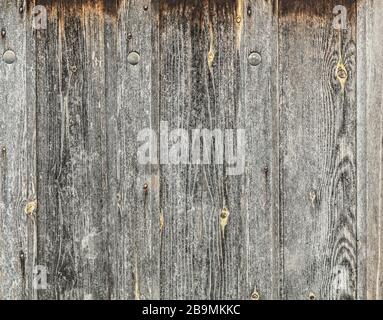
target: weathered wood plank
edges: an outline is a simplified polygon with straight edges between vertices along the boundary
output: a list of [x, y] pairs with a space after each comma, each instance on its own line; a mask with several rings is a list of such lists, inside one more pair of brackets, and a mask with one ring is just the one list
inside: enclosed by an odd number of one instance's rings
[[[226, 125], [225, 117], [230, 109], [233, 115], [238, 107], [238, 101], [234, 101], [234, 80], [236, 76], [234, 68], [235, 40], [235, 6], [233, 1], [190, 1], [186, 2], [160, 1], [160, 98], [160, 116], [162, 132], [184, 128], [191, 137], [191, 129], [225, 129]], [[226, 197], [223, 167], [214, 164], [215, 158], [211, 159], [212, 164], [198, 165], [188, 165], [191, 147], [189, 141], [181, 141], [182, 145], [187, 148], [187, 155], [182, 164], [165, 161], [169, 154], [169, 149], [176, 142], [171, 138], [171, 143], [161, 150], [161, 208], [164, 218], [161, 254], [161, 298], [168, 299], [214, 299], [228, 297], [236, 292], [227, 291], [228, 280], [237, 277], [238, 266], [234, 266], [227, 275], [226, 247], [221, 234], [219, 220], [222, 208], [229, 205]], [[164, 136], [161, 141], [169, 140]], [[225, 83], [221, 82], [225, 76]]]
[[106, 124], [105, 117], [107, 110], [104, 93], [105, 83], [104, 71], [105, 67], [103, 22], [104, 18], [102, 4], [91, 5], [87, 3], [70, 3], [63, 1], [53, 1], [52, 3], [40, 2], [49, 9], [48, 30], [37, 34], [37, 118], [38, 124], [37, 141], [39, 179], [38, 184], [38, 265], [46, 266], [48, 273], [48, 289], [39, 291], [39, 299], [95, 299], [110, 298], [108, 237], [109, 233], [107, 222], [107, 167]]
[[[140, 167], [136, 156], [138, 147], [137, 137], [140, 130], [151, 126], [152, 116], [151, 85], [151, 12], [143, 8], [141, 1], [103, 2], [91, 3], [86, 1], [76, 2], [55, 1], [48, 6], [49, 18], [48, 31], [38, 37], [38, 113], [39, 129], [38, 133], [39, 171], [41, 178], [39, 184], [39, 264], [47, 266], [51, 288], [41, 292], [41, 298], [119, 299], [124, 298], [157, 298], [159, 289], [158, 279], [159, 251], [156, 247], [159, 230], [159, 211], [156, 207], [158, 183], [155, 172], [151, 167]], [[139, 52], [142, 58], [138, 66], [128, 64], [128, 53], [133, 50]], [[142, 189], [146, 182], [149, 190]]]
[[[183, 299], [187, 298], [208, 299], [249, 299], [255, 290], [264, 298], [270, 298], [277, 294], [277, 244], [273, 241], [277, 226], [275, 222], [275, 181], [268, 175], [277, 170], [273, 156], [273, 120], [271, 103], [275, 102], [276, 92], [272, 79], [276, 74], [275, 64], [276, 38], [270, 35], [273, 31], [272, 3], [264, 1], [249, 2], [229, 1], [192, 1], [186, 2], [160, 1], [160, 113], [162, 130], [186, 129], [191, 140], [193, 129], [221, 130], [226, 139], [230, 130], [244, 129], [249, 135], [249, 143], [243, 141], [245, 148], [241, 153], [246, 154], [246, 167], [235, 175], [229, 175], [229, 156], [225, 153], [223, 165], [218, 163], [214, 150], [209, 151], [211, 158], [209, 164], [195, 164], [192, 160], [192, 141], [187, 147], [189, 153], [184, 164], [161, 164], [161, 208], [165, 222], [162, 237], [161, 266], [161, 298]], [[248, 66], [247, 57], [251, 50], [259, 49], [263, 54], [263, 65], [257, 68]], [[224, 219], [220, 216], [225, 208], [230, 214], [224, 230], [220, 227]], [[161, 156], [168, 155], [175, 141], [171, 141], [170, 145], [161, 150]], [[255, 79], [262, 74], [266, 77], [254, 83]], [[209, 144], [203, 140], [202, 147]], [[234, 147], [234, 155], [238, 157], [237, 151]], [[215, 139], [215, 147], [219, 144]]]
[[[227, 187], [231, 206], [234, 210], [234, 220], [230, 223], [239, 224], [238, 234], [228, 239], [227, 248], [240, 248], [240, 257], [233, 257], [232, 263], [241, 262], [240, 269], [240, 276], [243, 280], [238, 298], [247, 299], [254, 293], [253, 298], [266, 299], [278, 299], [280, 278], [279, 265], [280, 242], [279, 237], [279, 187], [278, 182], [279, 174], [278, 143], [279, 125], [278, 93], [277, 89], [278, 55], [277, 43], [278, 39], [278, 19], [274, 13], [275, 1], [258, 1], [244, 1], [242, 7], [242, 31], [239, 58], [240, 81], [234, 89], [238, 91], [239, 103], [236, 128], [244, 128], [246, 132], [246, 165], [243, 177], [237, 183], [233, 183], [238, 177], [228, 177]], [[254, 52], [259, 52], [263, 61], [257, 66], [249, 65], [249, 55]], [[234, 221], [237, 215], [241, 217], [238, 221]]]
[[357, 41], [357, 56], [358, 76], [357, 80], [358, 104], [358, 138], [357, 142], [358, 148], [358, 249], [358, 297], [362, 299], [383, 299], [383, 272], [382, 201], [383, 197], [382, 190], [382, 163], [383, 159], [382, 148], [383, 134], [382, 105], [382, 83], [383, 79], [382, 64], [383, 39], [381, 33], [383, 26], [382, 14], [383, 10], [383, 3], [379, 1], [368, 0], [358, 2]]
[[[108, 128], [108, 178], [110, 206], [110, 234], [111, 242], [110, 253], [112, 262], [111, 279], [113, 286], [112, 298], [121, 299], [159, 299], [160, 223], [158, 167], [154, 151], [148, 164], [139, 162], [138, 151], [144, 142], [139, 140], [142, 130], [158, 131], [158, 105], [156, 92], [158, 77], [155, 64], [157, 58], [154, 52], [155, 40], [152, 47], [152, 24], [153, 26], [153, 40], [158, 31], [157, 12], [149, 3], [139, 0], [121, 2], [116, 25], [109, 23], [105, 45], [107, 57], [107, 81], [106, 85], [108, 106], [107, 124]], [[128, 63], [130, 52], [137, 52], [140, 56], [140, 61], [136, 66]]]
[[[356, 299], [357, 263], [356, 238], [356, 65], [356, 7], [354, 1], [313, 1], [279, 1], [279, 21], [280, 114], [280, 161], [281, 211], [283, 243], [283, 287], [282, 298], [297, 299], [317, 298], [322, 299]], [[347, 30], [333, 30], [333, 8], [339, 4], [347, 7], [349, 23]], [[343, 64], [347, 72], [347, 78], [343, 88], [342, 83], [346, 75], [340, 69]]]
[[36, 170], [35, 163], [36, 159], [35, 138], [34, 69], [34, 44], [33, 40], [31, 22], [28, 18], [22, 1], [15, 1], [5, 0], [0, 2], [0, 28], [6, 32], [0, 38], [0, 50], [1, 56], [7, 50], [13, 50], [16, 55], [16, 61], [12, 64], [6, 64], [1, 57], [0, 66], [0, 299], [26, 299], [32, 297], [32, 268], [35, 256], [33, 244], [34, 232], [33, 214], [35, 213], [36, 187]]

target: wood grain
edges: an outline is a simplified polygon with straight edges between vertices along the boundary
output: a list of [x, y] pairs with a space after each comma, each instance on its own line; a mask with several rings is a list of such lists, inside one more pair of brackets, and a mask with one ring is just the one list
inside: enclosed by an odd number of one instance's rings
[[105, 86], [104, 67], [104, 58], [103, 17], [97, 14], [97, 8], [84, 9], [80, 3], [70, 7], [65, 1], [58, 1], [47, 7], [50, 15], [48, 29], [37, 34], [37, 124], [37, 160], [39, 176], [38, 185], [38, 202], [39, 208], [37, 217], [38, 233], [38, 264], [47, 267], [49, 289], [38, 291], [40, 299], [61, 299], [106, 298], [110, 296], [108, 278], [109, 269], [107, 243], [107, 177], [105, 123], [106, 105], [103, 90]]
[[[322, 15], [300, 14], [300, 10], [287, 10], [283, 4], [280, 8], [279, 33], [280, 44], [279, 48], [280, 120], [280, 186], [283, 251], [283, 283], [282, 298], [293, 299], [323, 298], [328, 299], [356, 299], [357, 265], [356, 233], [357, 229], [356, 194], [356, 62], [355, 4], [351, 2], [315, 1], [292, 1], [288, 4], [298, 3], [303, 12], [314, 11], [322, 12]], [[332, 10], [336, 4], [346, 5], [348, 12], [349, 25], [347, 30], [335, 30], [332, 26], [333, 15]], [[336, 75], [338, 63], [343, 63], [349, 75], [343, 89]]]
[[25, 13], [19, 10], [23, 2], [6, 0], [0, 2], [0, 24], [7, 34], [0, 38], [0, 49], [1, 55], [7, 50], [13, 50], [16, 55], [16, 61], [12, 64], [5, 64], [1, 58], [0, 67], [0, 225], [0, 299], [26, 299], [32, 297], [32, 282], [35, 253], [33, 242], [35, 231], [33, 216], [35, 212], [36, 190], [36, 136], [34, 74], [35, 66], [32, 30], [27, 27], [31, 22]]
[[[158, 185], [155, 172], [150, 168], [140, 167], [136, 159], [138, 131], [146, 126], [151, 127], [151, 29], [147, 27], [151, 22], [150, 10], [143, 18], [136, 20], [143, 10], [140, 2], [122, 2], [117, 18], [98, 6], [90, 6], [86, 3], [71, 3], [56, 1], [50, 8], [49, 31], [38, 38], [38, 119], [39, 207], [38, 223], [39, 231], [39, 264], [48, 266], [49, 280], [53, 285], [48, 290], [41, 293], [41, 298], [122, 299], [158, 298], [158, 258], [159, 210], [155, 208]], [[127, 55], [132, 50], [140, 52], [142, 63], [136, 66], [128, 65]], [[146, 182], [149, 186], [148, 192], [142, 188]], [[128, 40], [128, 34], [132, 34], [132, 39]]]
[[[241, 267], [243, 275], [242, 280], [242, 290], [237, 298], [249, 299], [253, 293], [258, 294], [259, 299], [278, 299], [280, 290], [280, 257], [279, 192], [279, 140], [279, 119], [278, 96], [278, 20], [273, 13], [274, 1], [244, 1], [242, 14], [243, 22], [239, 56], [240, 79], [236, 89], [239, 93], [239, 106], [236, 127], [245, 128], [247, 140], [246, 151], [247, 160], [244, 174], [241, 178], [229, 177], [228, 192], [232, 204], [241, 214], [241, 255], [244, 261]], [[263, 62], [257, 66], [249, 65], [248, 58], [252, 52], [259, 52]], [[238, 246], [237, 239], [233, 238], [230, 246], [234, 247]], [[233, 180], [238, 180], [238, 184], [232, 184]]]
[[[383, 4], [377, 0], [184, 0], [0, 0], [0, 28], [5, 28], [6, 36], [0, 38], [0, 55], [9, 48], [15, 51], [18, 60], [12, 65], [0, 64], [0, 299], [358, 299], [382, 299], [383, 271], [382, 208], [382, 104], [381, 37]], [[244, 170], [233, 176], [229, 145], [225, 145], [222, 164], [213, 149], [207, 151], [211, 163], [195, 164], [190, 153], [183, 164], [165, 163], [169, 150], [177, 141], [167, 139], [163, 132], [184, 128], [191, 138], [195, 129], [220, 129], [225, 136], [234, 131], [234, 155], [241, 142], [236, 140], [240, 129], [245, 133], [243, 154], [245, 158]], [[33, 30], [31, 9], [36, 5], [45, 5], [48, 13], [48, 30]], [[150, 130], [156, 138], [146, 164], [139, 161], [143, 133]], [[348, 30], [333, 29], [334, 8], [337, 4], [347, 7]], [[36, 288], [34, 282], [40, 267], [47, 269], [47, 288]], [[257, 67], [250, 64], [248, 58], [255, 51], [263, 59]], [[140, 56], [136, 66], [129, 63], [132, 51]], [[202, 152], [207, 143], [204, 139], [199, 147]], [[191, 149], [189, 142], [180, 145]]]
[[[274, 148], [273, 113], [270, 104], [275, 103], [276, 91], [274, 78], [276, 74], [274, 49], [276, 45], [276, 39], [273, 35], [272, 5], [264, 0], [239, 6], [233, 1], [192, 1], [187, 3], [162, 1], [160, 9], [160, 78], [160, 112], [162, 121], [168, 121], [170, 129], [183, 128], [190, 131], [197, 128], [216, 129], [244, 129], [248, 134], [246, 148], [246, 166], [243, 174], [236, 176], [228, 176], [225, 157], [223, 166], [212, 163], [208, 165], [185, 165], [177, 166], [161, 165], [161, 207], [165, 221], [162, 241], [161, 262], [161, 297], [177, 299], [250, 299], [252, 293], [257, 292], [264, 300], [278, 293], [278, 281], [276, 273], [278, 252], [276, 239], [278, 226], [275, 222], [275, 187], [272, 175], [276, 169], [273, 154]], [[246, 58], [254, 49], [262, 52], [264, 61], [260, 68], [250, 67]], [[230, 214], [224, 232], [220, 227], [220, 214], [226, 208]], [[265, 33], [260, 31], [261, 24], [269, 32]]]
[[358, 271], [358, 296], [363, 299], [383, 299], [383, 283], [382, 266], [383, 261], [382, 218], [382, 140], [382, 91], [381, 84], [383, 75], [381, 66], [383, 42], [379, 32], [383, 28], [381, 16], [383, 5], [381, 1], [363, 1], [358, 3], [357, 37], [357, 61], [358, 73], [357, 84], [358, 122], [357, 126], [358, 130], [357, 142], [358, 146], [358, 238], [359, 242]]
[[[108, 109], [108, 141], [109, 199], [113, 200], [110, 209], [111, 242], [112, 276], [113, 289], [112, 298], [123, 299], [159, 299], [160, 218], [158, 165], [156, 165], [156, 155], [152, 154], [152, 164], [143, 165], [138, 162], [137, 151], [141, 144], [138, 140], [139, 132], [144, 129], [151, 129], [157, 132], [158, 106], [156, 95], [157, 87], [156, 81], [157, 75], [155, 59], [157, 59], [152, 48], [152, 26], [156, 35], [157, 17], [153, 7], [144, 10], [142, 1], [122, 1], [116, 26], [110, 23], [107, 42], [116, 35], [110, 46], [107, 43], [109, 57], [107, 62], [108, 70], [106, 89], [108, 88]], [[128, 63], [128, 54], [133, 51], [140, 53], [140, 63], [134, 66]]]

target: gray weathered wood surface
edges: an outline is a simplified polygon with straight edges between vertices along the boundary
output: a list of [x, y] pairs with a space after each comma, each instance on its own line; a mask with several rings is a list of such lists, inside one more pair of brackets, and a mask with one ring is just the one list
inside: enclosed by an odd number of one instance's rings
[[[18, 58], [12, 65], [0, 60], [0, 299], [383, 299], [382, 187], [383, 127], [382, 93], [383, 73], [382, 0], [0, 0], [0, 25], [7, 33], [0, 38], [0, 54], [11, 48]], [[160, 161], [169, 152], [160, 146], [150, 155], [153, 165], [141, 165], [138, 160], [139, 132], [150, 127], [159, 137], [166, 124], [172, 129], [246, 129], [246, 162], [243, 175], [228, 175], [227, 166], [216, 164], [166, 165]], [[34, 30], [32, 8], [37, 5], [45, 5], [48, 15], [47, 30]], [[333, 29], [333, 9], [337, 4], [347, 8], [348, 30]], [[254, 51], [261, 53], [262, 61], [258, 66], [250, 66], [247, 56]], [[47, 288], [35, 286], [43, 267], [47, 269]], [[139, 52], [140, 60], [136, 66], [127, 63], [130, 51]], [[229, 212], [228, 220], [222, 218], [222, 212]]]

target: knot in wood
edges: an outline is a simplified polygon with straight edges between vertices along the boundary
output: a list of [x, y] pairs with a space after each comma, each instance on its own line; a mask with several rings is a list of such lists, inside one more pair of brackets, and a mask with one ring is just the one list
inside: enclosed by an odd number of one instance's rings
[[256, 291], [254, 291], [251, 295], [251, 299], [254, 300], [259, 300], [260, 297], [258, 292]]

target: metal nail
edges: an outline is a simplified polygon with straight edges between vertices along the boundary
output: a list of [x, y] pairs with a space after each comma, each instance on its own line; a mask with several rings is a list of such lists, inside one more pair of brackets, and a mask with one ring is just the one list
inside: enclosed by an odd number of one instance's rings
[[19, 12], [22, 13], [24, 12], [24, 7], [22, 6], [19, 7]]
[[144, 5], [143, 9], [146, 11], [148, 10], [148, 5]]
[[5, 37], [6, 35], [6, 30], [3, 28], [2, 27], [1, 33], [1, 37]]
[[131, 40], [132, 39], [132, 35], [130, 32], [127, 36], [128, 40]]
[[144, 191], [147, 191], [148, 188], [148, 184], [146, 182], [143, 187]]
[[261, 57], [260, 53], [256, 52], [251, 52], [249, 56], [248, 57], [248, 61], [250, 65], [255, 66], [259, 65], [262, 61], [262, 57]]
[[128, 63], [132, 65], [136, 65], [138, 64], [140, 59], [140, 55], [137, 52], [133, 51], [129, 53], [128, 58]]
[[11, 50], [8, 50], [4, 52], [3, 57], [4, 62], [8, 64], [13, 64], [15, 62], [16, 58], [16, 57], [15, 53]]

